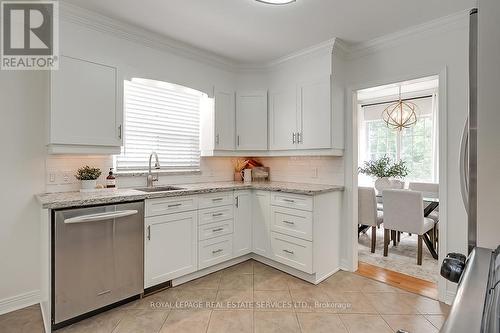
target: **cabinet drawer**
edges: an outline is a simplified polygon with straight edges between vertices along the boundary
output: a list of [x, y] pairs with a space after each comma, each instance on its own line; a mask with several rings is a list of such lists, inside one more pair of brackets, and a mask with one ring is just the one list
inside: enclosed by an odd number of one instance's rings
[[274, 232], [271, 232], [271, 246], [273, 255], [273, 259], [284, 264], [310, 274], [313, 274], [312, 259], [312, 242]]
[[198, 246], [199, 262], [199, 270], [225, 261], [231, 259], [232, 255], [232, 235], [228, 235], [226, 236], [221, 236], [216, 238], [200, 241]]
[[207, 224], [198, 227], [199, 241], [204, 240], [220, 236], [231, 234], [233, 233], [233, 219]]
[[312, 211], [313, 207], [313, 200], [312, 196], [299, 195], [277, 192], [271, 192], [271, 204], [277, 206], [299, 209], [303, 210]]
[[230, 219], [233, 219], [233, 205], [228, 205], [230, 206], [225, 206], [205, 209], [199, 210], [198, 215], [199, 221], [199, 225], [202, 225]]
[[233, 205], [234, 201], [233, 196], [233, 191], [229, 191], [227, 192], [221, 192], [208, 194], [199, 196], [199, 208], [202, 209], [206, 208], [217, 207], [227, 205]]
[[198, 201], [196, 196], [187, 196], [185, 197], [162, 198], [154, 199], [149, 199], [145, 201], [145, 217], [155, 216], [174, 213], [186, 211], [195, 210], [198, 208]]
[[277, 232], [307, 240], [312, 241], [312, 212], [305, 211], [276, 206], [271, 206], [271, 230]]

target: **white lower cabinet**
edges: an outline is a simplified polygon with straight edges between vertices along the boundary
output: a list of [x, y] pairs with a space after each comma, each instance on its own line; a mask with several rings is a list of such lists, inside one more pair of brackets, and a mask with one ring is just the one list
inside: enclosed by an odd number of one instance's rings
[[284, 264], [310, 274], [313, 273], [313, 253], [312, 242], [274, 232], [271, 232], [271, 246], [273, 254], [273, 259]]
[[202, 241], [200, 241], [198, 246], [199, 264], [199, 269], [207, 268], [211, 266], [228, 260], [232, 258], [232, 235], [226, 235]]
[[198, 224], [196, 211], [187, 212], [165, 215], [149, 217], [145, 217], [145, 260], [144, 264], [145, 278], [145, 288], [153, 286], [182, 276], [196, 271], [198, 266], [197, 263], [197, 232]]
[[235, 191], [234, 194], [235, 203], [234, 216], [233, 249], [233, 257], [238, 257], [252, 252], [252, 192], [248, 190], [246, 191]]
[[254, 191], [252, 198], [252, 249], [254, 253], [270, 258], [273, 257], [270, 248], [270, 191]]

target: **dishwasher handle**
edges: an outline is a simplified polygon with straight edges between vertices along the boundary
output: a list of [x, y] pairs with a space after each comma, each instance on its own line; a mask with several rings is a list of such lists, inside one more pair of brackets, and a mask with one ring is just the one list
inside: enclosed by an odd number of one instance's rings
[[81, 223], [99, 221], [110, 219], [120, 218], [129, 216], [137, 214], [139, 212], [136, 210], [123, 210], [119, 211], [101, 213], [85, 215], [64, 219], [64, 223], [68, 224], [77, 223]]

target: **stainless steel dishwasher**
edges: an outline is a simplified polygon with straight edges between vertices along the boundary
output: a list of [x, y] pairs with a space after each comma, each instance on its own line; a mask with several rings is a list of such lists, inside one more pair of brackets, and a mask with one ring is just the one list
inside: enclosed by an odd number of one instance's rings
[[144, 203], [140, 202], [127, 203], [92, 207], [60, 210], [54, 211], [53, 222], [53, 290], [52, 297], [53, 307], [52, 320], [53, 327], [60, 327], [96, 310], [137, 295], [143, 293], [143, 257]]

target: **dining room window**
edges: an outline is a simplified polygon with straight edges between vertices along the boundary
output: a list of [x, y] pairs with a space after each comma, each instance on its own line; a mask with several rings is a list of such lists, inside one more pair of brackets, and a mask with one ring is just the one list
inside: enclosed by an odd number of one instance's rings
[[117, 172], [141, 172], [148, 169], [148, 163], [150, 152], [155, 151], [158, 155], [162, 171], [189, 172], [196, 172], [200, 170], [200, 112], [204, 108], [207, 95], [196, 90], [182, 86], [165, 82], [145, 79], [133, 79], [124, 83], [124, 144], [120, 155], [115, 157], [115, 165]]
[[419, 108], [419, 113], [417, 122], [413, 127], [400, 131], [388, 128], [382, 118], [382, 112], [388, 104], [379, 104], [372, 106], [362, 106], [361, 119], [360, 156], [359, 160], [361, 164], [365, 161], [378, 159], [384, 156], [387, 156], [396, 161], [402, 160], [405, 161], [410, 171], [406, 179], [408, 181], [429, 182], [438, 183], [438, 177], [437, 115], [437, 96], [433, 95], [425, 98], [421, 98], [412, 100]]

